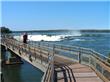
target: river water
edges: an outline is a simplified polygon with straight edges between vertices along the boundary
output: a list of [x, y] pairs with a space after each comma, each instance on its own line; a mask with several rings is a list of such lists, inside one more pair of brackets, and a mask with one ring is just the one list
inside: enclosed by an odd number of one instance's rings
[[[64, 32], [66, 31], [62, 32], [58, 31], [50, 32], [52, 31], [44, 31], [42, 32], [30, 32], [28, 33], [28, 37], [29, 41], [45, 41], [47, 42], [60, 44], [65, 45], [65, 44], [68, 45], [78, 46], [83, 47], [90, 48], [100, 53], [105, 56], [108, 56], [108, 53], [110, 53], [110, 33], [102, 32], [88, 32], [72, 31]], [[5, 80], [5, 82], [41, 82], [41, 79], [43, 75], [43, 72], [36, 68], [31, 65], [25, 61], [23, 59], [24, 64], [15, 65], [11, 65], [3, 66], [3, 72]], [[18, 38], [18, 35], [22, 35], [22, 33], [13, 33], [15, 37], [15, 38], [20, 40], [22, 36]], [[4, 51], [2, 54], [6, 54]]]
[[[9, 65], [4, 65], [2, 71], [3, 71], [4, 81], [7, 82], [41, 82], [41, 79], [43, 75], [43, 72], [33, 66], [24, 60], [22, 58], [23, 64]], [[3, 55], [6, 55], [6, 52], [2, 52]], [[6, 51], [9, 52], [11, 51]], [[12, 54], [14, 54], [13, 52]]]

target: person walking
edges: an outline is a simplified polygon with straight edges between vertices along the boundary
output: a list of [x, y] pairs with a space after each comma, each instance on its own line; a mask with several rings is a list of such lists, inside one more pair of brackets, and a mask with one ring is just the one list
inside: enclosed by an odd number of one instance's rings
[[28, 37], [27, 33], [24, 33], [23, 38], [23, 43], [26, 43], [27, 45], [27, 41]]

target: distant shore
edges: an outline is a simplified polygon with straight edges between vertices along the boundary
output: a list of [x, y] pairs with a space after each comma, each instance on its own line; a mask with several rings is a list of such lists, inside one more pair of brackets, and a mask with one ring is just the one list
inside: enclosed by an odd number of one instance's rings
[[100, 29], [96, 30], [97, 29], [93, 30], [95, 29], [90, 29], [78, 30], [70, 30], [66, 29], [68, 30], [64, 29], [65, 30], [60, 29], [58, 30], [33, 30], [21, 31], [13, 31], [11, 32], [15, 33], [19, 32], [17, 33], [22, 32], [69, 32], [74, 31], [87, 32], [100, 32], [98, 33], [103, 32], [108, 32], [109, 34], [110, 30], [110, 29], [106, 30], [108, 29], [101, 30], [103, 29], [99, 30]]

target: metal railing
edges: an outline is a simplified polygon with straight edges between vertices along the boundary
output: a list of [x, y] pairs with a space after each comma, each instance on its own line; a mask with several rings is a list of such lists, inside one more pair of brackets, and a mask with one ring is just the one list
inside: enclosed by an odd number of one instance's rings
[[[65, 56], [76, 62], [80, 62], [79, 63], [87, 65], [91, 67], [98, 75], [99, 76], [106, 82], [109, 82], [110, 80], [110, 63], [107, 61], [110, 61], [110, 58], [107, 57], [102, 55], [102, 54], [99, 53], [91, 49], [87, 48], [79, 47], [75, 46], [71, 46], [63, 45], [56, 44], [45, 42], [40, 42], [41, 46], [45, 49], [48, 49], [46, 48], [50, 49], [54, 46], [55, 49], [54, 50], [55, 53], [53, 54], [58, 55]], [[36, 44], [36, 47], [38, 43], [39, 45], [39, 42], [38, 42], [34, 44]]]

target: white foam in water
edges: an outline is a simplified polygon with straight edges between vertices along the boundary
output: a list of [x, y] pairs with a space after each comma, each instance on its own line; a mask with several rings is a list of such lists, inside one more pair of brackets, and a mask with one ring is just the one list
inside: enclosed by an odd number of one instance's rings
[[58, 36], [53, 36], [41, 35], [29, 35], [28, 38], [30, 41], [60, 41], [62, 36], [63, 39], [63, 36], [57, 35]]
[[[54, 35], [50, 36], [46, 35], [28, 35], [28, 40], [31, 41], [60, 41], [64, 39], [65, 37], [74, 36], [81, 36], [81, 33], [77, 31], [73, 32], [72, 32], [68, 35]], [[23, 36], [22, 35], [20, 36], [14, 36], [15, 39], [22, 41], [23, 40]]]
[[72, 37], [73, 36], [81, 36], [81, 32], [79, 31], [74, 31], [70, 33]]
[[[66, 36], [60, 35], [53, 36], [41, 35], [28, 35], [28, 40], [31, 41], [59, 41], [65, 37]], [[23, 39], [23, 36], [22, 35], [20, 36], [14, 36], [14, 38], [20, 41], [24, 40]]]
[[73, 39], [75, 40], [71, 40], [74, 41], [85, 41], [85, 39]]
[[22, 41], [23, 39], [23, 37], [21, 36], [14, 36], [15, 39], [19, 41]]

